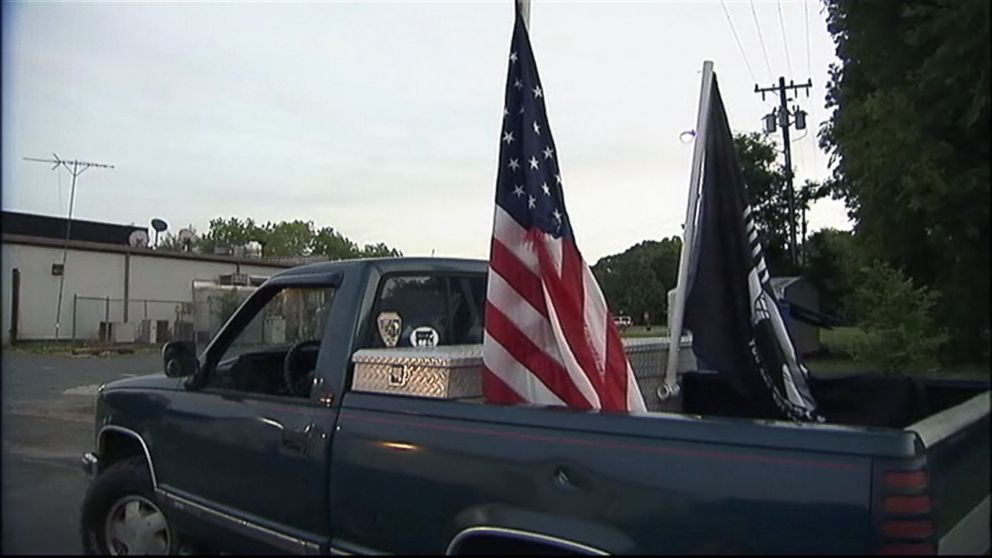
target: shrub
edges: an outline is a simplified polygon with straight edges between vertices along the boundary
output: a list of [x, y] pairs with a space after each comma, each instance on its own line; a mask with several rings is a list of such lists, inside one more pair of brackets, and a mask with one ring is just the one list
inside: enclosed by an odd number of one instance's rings
[[947, 332], [936, 327], [931, 313], [938, 300], [938, 295], [923, 287], [918, 288], [900, 271], [883, 262], [876, 260], [856, 272], [854, 290], [848, 302], [857, 321], [857, 326], [865, 334], [856, 340], [852, 347], [853, 357], [859, 361], [869, 361], [879, 366], [882, 372], [930, 371], [936, 369], [938, 352], [948, 338]]

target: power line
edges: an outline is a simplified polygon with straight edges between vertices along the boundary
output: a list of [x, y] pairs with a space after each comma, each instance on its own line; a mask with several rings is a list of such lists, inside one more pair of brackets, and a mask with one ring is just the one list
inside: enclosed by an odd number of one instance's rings
[[721, 5], [738, 47], [740, 53], [750, 74], [752, 81], [757, 82], [757, 79], [746, 55], [729, 13], [723, 0], [720, 0]]
[[781, 7], [781, 0], [777, 0], [777, 5], [778, 17], [780, 25], [786, 58], [787, 68], [790, 75], [793, 73], [791, 67], [791, 57], [789, 51], [785, 28]]
[[[803, 0], [805, 32], [807, 75], [811, 77], [812, 73], [811, 66], [809, 21], [808, 10], [809, 0]], [[814, 135], [812, 150], [813, 166], [817, 168], [819, 159], [819, 146], [816, 135]], [[815, 111], [811, 105], [810, 116], [811, 122], [816, 126]]]
[[753, 18], [755, 24], [759, 39], [765, 62], [766, 62], [766, 67], [768, 74], [768, 79], [771, 80], [772, 73], [770, 67], [770, 63], [765, 44], [756, 13], [753, 0], [750, 0], [750, 5]]
[[[650, 227], [653, 228], [657, 227], [662, 228], [665, 226], [678, 222], [684, 219], [684, 215], [677, 215], [672, 217], [668, 217], [659, 221], [653, 220], [650, 222], [646, 222], [621, 229], [611, 229], [609, 234], [624, 233], [635, 231]], [[590, 238], [601, 238], [606, 235], [596, 235]]]

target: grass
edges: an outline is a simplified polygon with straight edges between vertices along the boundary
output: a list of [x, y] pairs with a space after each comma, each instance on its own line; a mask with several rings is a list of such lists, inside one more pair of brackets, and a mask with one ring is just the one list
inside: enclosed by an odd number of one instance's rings
[[[855, 327], [841, 327], [830, 330], [820, 330], [820, 338], [823, 349], [819, 355], [807, 357], [804, 362], [813, 374], [824, 376], [854, 374], [879, 371], [881, 367], [870, 361], [860, 361], [853, 358], [851, 349], [863, 332]], [[973, 379], [988, 380], [990, 376], [988, 366], [980, 363], [971, 363], [955, 366], [943, 367], [933, 372], [919, 372], [910, 374], [920, 376], [953, 379]]]
[[[881, 369], [875, 362], [855, 360], [852, 355], [852, 347], [863, 333], [857, 327], [840, 327], [828, 330], [823, 328], [820, 332], [820, 338], [823, 349], [816, 355], [807, 356], [803, 361], [813, 374], [825, 377], [877, 372]], [[934, 372], [913, 374], [920, 376], [953, 379], [968, 379], [989, 380], [990, 372], [986, 365], [976, 363], [941, 368]], [[621, 332], [621, 337], [626, 338], [649, 337], [663, 337], [669, 335], [665, 326], [653, 325], [651, 326], [632, 326]]]
[[[99, 347], [99, 344], [80, 341], [59, 341], [47, 340], [45, 341], [22, 341], [3, 348], [4, 353], [17, 354], [25, 354], [59, 356], [74, 356], [82, 349]], [[122, 344], [114, 347], [125, 347], [133, 354], [149, 354], [161, 351], [161, 345], [155, 344]], [[110, 355], [119, 354], [111, 349]]]
[[649, 326], [631, 326], [621, 332], [620, 335], [623, 338], [652, 337], [659, 337], [668, 336], [667, 327], [658, 325], [653, 325]]

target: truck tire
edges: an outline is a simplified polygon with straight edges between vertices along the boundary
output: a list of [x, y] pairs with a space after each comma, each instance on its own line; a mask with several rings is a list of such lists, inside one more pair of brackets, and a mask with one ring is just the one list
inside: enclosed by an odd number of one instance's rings
[[114, 463], [92, 481], [83, 501], [81, 511], [81, 533], [84, 553], [88, 555], [149, 554], [177, 554], [182, 546], [154, 493], [148, 466], [144, 458], [137, 456]]

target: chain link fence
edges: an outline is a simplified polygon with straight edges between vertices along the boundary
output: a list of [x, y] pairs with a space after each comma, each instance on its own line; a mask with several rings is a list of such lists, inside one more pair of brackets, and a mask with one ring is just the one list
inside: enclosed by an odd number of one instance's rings
[[125, 299], [108, 297], [92, 297], [75, 295], [72, 300], [71, 327], [71, 340], [77, 342], [108, 344], [160, 344], [170, 341], [193, 341], [201, 350], [209, 342], [248, 296], [255, 290], [255, 286], [239, 286], [194, 282], [193, 301], [146, 299]]
[[76, 296], [72, 299], [71, 339], [75, 341], [109, 343], [136, 343], [159, 344], [172, 340], [193, 340], [192, 318], [190, 314], [189, 302], [170, 300], [142, 299], [130, 299], [126, 301], [120, 298]]

